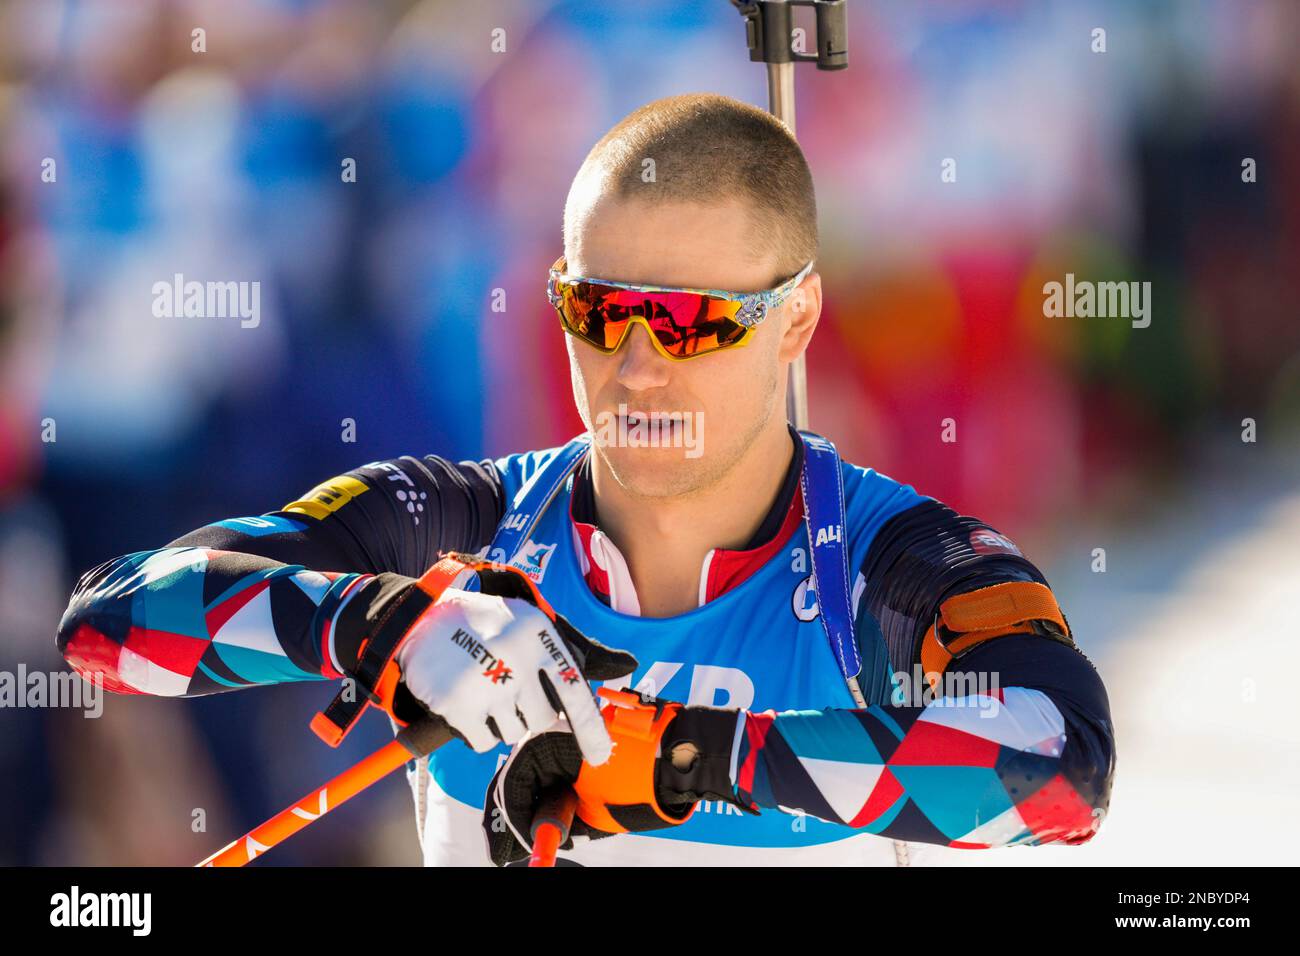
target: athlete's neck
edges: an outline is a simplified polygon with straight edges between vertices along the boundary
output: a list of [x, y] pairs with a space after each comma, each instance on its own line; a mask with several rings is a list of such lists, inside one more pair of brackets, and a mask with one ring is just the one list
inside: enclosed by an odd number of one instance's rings
[[688, 496], [648, 499], [633, 495], [619, 484], [599, 454], [592, 456], [592, 484], [600, 527], [624, 556], [634, 585], [642, 617], [667, 617], [685, 613], [699, 605], [700, 577], [704, 559], [711, 549], [741, 549], [750, 542], [776, 501], [796, 449], [784, 420], [775, 420], [749, 446], [733, 468], [713, 484]]

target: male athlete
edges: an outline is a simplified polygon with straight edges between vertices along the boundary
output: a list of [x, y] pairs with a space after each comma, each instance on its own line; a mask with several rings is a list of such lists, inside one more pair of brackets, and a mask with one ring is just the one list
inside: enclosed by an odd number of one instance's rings
[[[723, 96], [691, 95], [657, 100], [624, 118], [595, 145], [575, 177], [564, 211], [564, 254], [544, 277], [569, 352], [574, 399], [588, 432], [564, 447], [460, 464], [431, 455], [368, 463], [266, 516], [216, 521], [160, 549], [111, 560], [82, 576], [58, 631], [59, 647], [75, 668], [120, 692], [188, 696], [285, 681], [353, 676], [397, 714], [434, 713], [460, 738], [419, 761], [410, 776], [426, 864], [508, 864], [526, 857], [536, 803], [560, 786], [578, 789], [580, 809], [562, 859], [577, 864], [904, 864], [936, 859], [950, 849], [1088, 841], [1108, 804], [1115, 752], [1106, 694], [1039, 570], [1001, 533], [873, 470], [841, 462], [828, 440], [791, 429], [785, 420], [787, 369], [807, 349], [821, 311], [812, 174], [790, 130], [767, 113]], [[467, 568], [429, 584], [442, 554], [485, 557], [516, 571]], [[340, 737], [356, 713], [338, 713], [325, 730]], [[376, 674], [400, 674], [396, 690], [378, 691]]]

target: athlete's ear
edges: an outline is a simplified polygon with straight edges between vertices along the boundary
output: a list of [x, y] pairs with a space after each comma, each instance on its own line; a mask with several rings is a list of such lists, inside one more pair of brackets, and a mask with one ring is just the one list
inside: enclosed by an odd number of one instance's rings
[[792, 362], [804, 353], [816, 328], [821, 313], [822, 295], [820, 276], [817, 272], [812, 272], [797, 286], [783, 306], [782, 338], [779, 349], [779, 359], [784, 362]]

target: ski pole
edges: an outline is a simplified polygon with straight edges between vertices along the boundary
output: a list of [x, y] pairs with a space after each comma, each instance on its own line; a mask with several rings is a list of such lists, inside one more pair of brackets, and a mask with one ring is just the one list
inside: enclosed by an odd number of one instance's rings
[[270, 848], [275, 846], [412, 759], [424, 756], [452, 739], [452, 735], [442, 718], [432, 717], [404, 727], [392, 741], [263, 823], [199, 863], [197, 867], [236, 867], [244, 865]]
[[[731, 0], [745, 19], [750, 60], [767, 64], [769, 112], [785, 123], [793, 136], [796, 132], [794, 83], [796, 62], [815, 62], [819, 70], [839, 70], [848, 67], [847, 34], [845, 16], [845, 0]], [[801, 354], [790, 366], [787, 406], [788, 417], [798, 430], [809, 428], [805, 359]], [[792, 8], [797, 6], [810, 7], [815, 10], [816, 26], [815, 54], [795, 52], [792, 48], [793, 24]]]
[[571, 788], [565, 787], [557, 792], [543, 798], [533, 818], [532, 831], [533, 850], [528, 863], [528, 867], [554, 867], [558, 849], [568, 838], [577, 804], [577, 795]]

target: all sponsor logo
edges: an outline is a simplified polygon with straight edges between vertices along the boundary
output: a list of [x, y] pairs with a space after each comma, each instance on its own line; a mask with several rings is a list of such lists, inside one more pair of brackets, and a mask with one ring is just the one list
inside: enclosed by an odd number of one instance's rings
[[814, 546], [820, 546], [824, 544], [835, 542], [842, 542], [843, 538], [843, 534], [842, 525], [836, 524], [822, 527], [817, 530]]
[[502, 522], [501, 527], [510, 530], [523, 530], [527, 528], [532, 516], [531, 513], [512, 513], [505, 518]]

